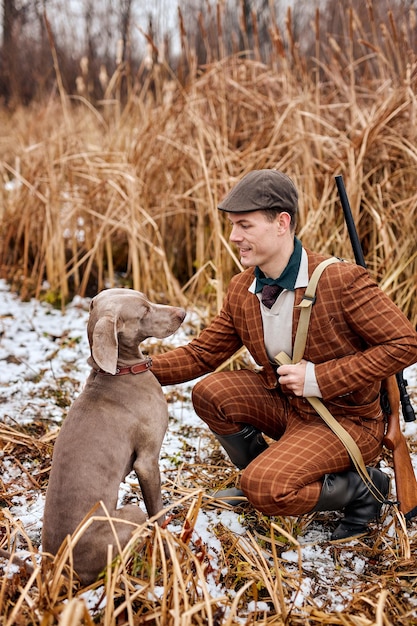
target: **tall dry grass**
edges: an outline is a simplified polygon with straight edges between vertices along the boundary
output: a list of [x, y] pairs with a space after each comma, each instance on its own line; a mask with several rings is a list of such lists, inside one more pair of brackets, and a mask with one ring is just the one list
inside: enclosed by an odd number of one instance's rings
[[156, 64], [123, 107], [117, 96], [122, 75], [117, 72], [110, 82], [106, 99], [96, 107], [82, 98], [69, 99], [61, 89], [60, 97], [8, 116], [2, 111], [1, 210], [0, 271], [25, 298], [33, 295], [64, 303], [75, 293], [83, 295], [123, 282], [160, 300], [199, 304], [211, 315], [219, 308], [229, 278], [240, 266], [228, 242], [228, 225], [216, 209], [217, 203], [244, 173], [255, 168], [279, 168], [291, 175], [300, 190], [300, 235], [306, 246], [352, 259], [333, 176], [343, 174], [370, 272], [413, 322], [417, 321], [416, 290], [417, 257], [416, 124], [417, 65], [411, 35], [416, 16], [410, 11], [407, 24], [373, 24], [368, 39], [357, 14], [346, 9], [343, 19], [350, 27], [343, 43], [320, 31], [320, 14], [315, 18], [316, 59], [302, 57], [288, 13], [285, 29], [271, 19], [271, 54], [266, 63], [259, 60], [260, 54], [221, 57], [221, 52], [203, 69], [197, 68], [193, 51], [184, 44], [183, 57], [188, 73], [184, 84], [166, 67]]
[[[236, 472], [224, 458], [217, 465], [213, 456], [213, 464], [193, 465], [184, 460], [176, 472], [168, 470], [163, 481], [163, 490], [171, 503], [166, 510], [169, 525], [161, 529], [152, 519], [133, 530], [131, 540], [118, 557], [108, 553], [108, 564], [99, 580], [88, 587], [81, 587], [72, 568], [72, 551], [76, 541], [89, 524], [82, 524], [63, 544], [56, 557], [40, 553], [20, 522], [13, 517], [6, 506], [0, 513], [0, 547], [26, 560], [13, 564], [0, 556], [0, 625], [5, 626], [82, 626], [136, 626], [149, 624], [155, 626], [232, 626], [258, 624], [266, 626], [316, 626], [328, 624], [334, 626], [408, 626], [414, 623], [417, 580], [415, 569], [416, 537], [409, 541], [405, 552], [401, 543], [406, 537], [393, 519], [374, 532], [373, 538], [345, 548], [340, 545], [331, 547], [337, 580], [331, 582], [334, 597], [352, 595], [342, 611], [322, 587], [331, 584], [324, 560], [315, 570], [305, 564], [302, 547], [296, 536], [303, 535], [314, 521], [314, 516], [268, 518], [250, 508], [241, 509], [246, 529], [245, 535], [238, 534], [220, 519], [213, 523], [212, 533], [218, 538], [221, 548], [211, 552], [210, 540], [199, 532], [197, 521], [199, 514], [223, 506], [208, 495], [214, 485], [235, 481]], [[43, 431], [39, 423], [36, 433], [33, 426], [19, 427], [1, 425], [0, 434], [4, 455], [25, 467], [40, 492], [45, 493], [51, 445], [56, 435]], [[19, 479], [14, 483], [9, 480], [1, 493], [1, 500], [8, 504], [24, 489], [25, 480]], [[337, 569], [347, 562], [349, 570], [355, 569], [355, 559], [366, 560], [367, 567], [354, 584], [351, 571], [337, 576]], [[285, 555], [292, 550], [295, 557], [293, 564]]]
[[[388, 18], [386, 27], [371, 20], [370, 33], [352, 9], [342, 16], [348, 26], [344, 42], [322, 33], [318, 12], [313, 27], [316, 39], [316, 59], [304, 58], [289, 15], [283, 27], [270, 16], [271, 56], [264, 61], [258, 48], [251, 54], [223, 55], [225, 34], [219, 27], [217, 51], [204, 68], [197, 68], [194, 53], [183, 38], [183, 58], [187, 79], [181, 80], [166, 67], [156, 64], [123, 104], [118, 96], [123, 67], [111, 78], [105, 100], [95, 106], [85, 98], [68, 98], [58, 80], [59, 96], [11, 115], [1, 110], [0, 272], [24, 298], [33, 296], [64, 305], [74, 294], [92, 294], [104, 287], [122, 283], [147, 292], [152, 299], [198, 306], [207, 322], [220, 306], [230, 276], [241, 268], [228, 242], [228, 223], [217, 210], [217, 203], [243, 174], [255, 168], [280, 168], [294, 179], [300, 191], [299, 236], [307, 247], [353, 259], [333, 176], [343, 174], [370, 272], [410, 319], [417, 324], [416, 116], [417, 62], [410, 33], [416, 28], [412, 11], [403, 26]], [[412, 603], [406, 600], [416, 593], [415, 563], [407, 556], [416, 549], [404, 540], [392, 548], [392, 537], [380, 535], [376, 546], [360, 548], [376, 560], [376, 580], [366, 583], [343, 614], [316, 607], [313, 597], [299, 610], [293, 600], [303, 581], [302, 563], [291, 576], [281, 558], [282, 540], [298, 551], [295, 529], [256, 519], [257, 534], [237, 543], [234, 534], [223, 529], [225, 585], [237, 590], [236, 599], [210, 597], [207, 584], [209, 559], [191, 539], [202, 492], [181, 492], [175, 484], [172, 500], [184, 508], [183, 532], [176, 535], [147, 523], [138, 529], [132, 540], [139, 549], [140, 559], [128, 547], [104, 578], [106, 604], [91, 612], [71, 573], [71, 542], [64, 546], [55, 560], [42, 564], [23, 529], [6, 514], [2, 516], [2, 546], [9, 547], [18, 534], [31, 554], [32, 570], [1, 579], [0, 586], [0, 624], [49, 624], [157, 624], [187, 626], [191, 624], [236, 624], [239, 601], [262, 598], [273, 608], [267, 615], [254, 614], [250, 623], [282, 624], [386, 625], [411, 623]], [[0, 433], [8, 446], [23, 445], [21, 432]], [[32, 456], [39, 459], [39, 446], [50, 444], [36, 437]], [[161, 542], [167, 543], [171, 559], [168, 565]], [[266, 549], [274, 564], [265, 559]]]

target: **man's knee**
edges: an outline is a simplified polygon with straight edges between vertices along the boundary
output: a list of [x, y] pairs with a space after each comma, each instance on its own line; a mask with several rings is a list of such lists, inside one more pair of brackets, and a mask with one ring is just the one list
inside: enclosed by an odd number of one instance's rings
[[258, 457], [241, 473], [241, 488], [248, 500], [252, 506], [266, 515], [298, 515], [307, 513], [312, 510], [317, 500], [319, 491], [318, 483], [307, 484], [295, 482], [291, 483], [283, 477], [281, 479], [278, 472], [274, 473], [262, 471], [259, 473], [256, 468], [258, 461], [261, 466], [263, 460]]
[[243, 492], [253, 507], [265, 514], [272, 514], [271, 510], [276, 510], [277, 506], [276, 497], [278, 495], [273, 493], [273, 488], [269, 481], [260, 480], [253, 474], [253, 467], [249, 467], [241, 472], [240, 485]]
[[205, 378], [196, 383], [192, 391], [191, 397], [193, 406], [195, 410], [198, 415], [206, 410], [208, 406], [213, 404], [212, 395], [208, 390], [207, 379]]

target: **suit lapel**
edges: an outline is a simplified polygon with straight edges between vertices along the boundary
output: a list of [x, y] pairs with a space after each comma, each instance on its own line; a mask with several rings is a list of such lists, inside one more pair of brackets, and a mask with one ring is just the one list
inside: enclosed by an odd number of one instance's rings
[[248, 327], [249, 335], [251, 338], [252, 345], [250, 351], [255, 359], [258, 363], [264, 363], [269, 361], [267, 353], [265, 348], [262, 318], [260, 311], [260, 303], [257, 296], [248, 298], [247, 309], [247, 315], [246, 319]]

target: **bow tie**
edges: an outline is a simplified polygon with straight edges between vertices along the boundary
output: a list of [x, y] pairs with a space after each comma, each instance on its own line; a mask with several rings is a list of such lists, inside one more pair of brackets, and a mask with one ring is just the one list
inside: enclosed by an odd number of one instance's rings
[[271, 308], [275, 302], [280, 293], [282, 292], [283, 288], [276, 284], [270, 285], [264, 285], [262, 289], [262, 293], [261, 298], [262, 302], [267, 308]]

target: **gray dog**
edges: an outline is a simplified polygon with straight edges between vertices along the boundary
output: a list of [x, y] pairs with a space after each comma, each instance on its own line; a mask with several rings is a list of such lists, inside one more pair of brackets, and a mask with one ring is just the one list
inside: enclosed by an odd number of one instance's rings
[[[151, 361], [142, 355], [139, 344], [148, 337], [164, 338], [176, 331], [184, 319], [185, 311], [180, 308], [150, 303], [142, 293], [133, 290], [116, 288], [102, 291], [91, 301], [88, 333], [91, 355], [88, 361], [92, 368], [84, 389], [70, 409], [55, 443], [52, 467], [46, 497], [42, 542], [44, 552], [56, 554], [65, 538], [72, 533], [95, 505], [102, 502], [112, 518], [117, 534], [116, 539], [108, 521], [94, 521], [88, 530], [84, 531], [74, 548], [74, 568], [84, 585], [93, 582], [106, 565], [108, 545], [113, 545], [113, 557], [118, 553], [117, 540], [122, 549], [129, 540], [135, 525], [143, 523], [147, 518], [139, 506], [129, 505], [116, 509], [120, 482], [134, 469], [137, 475], [148, 515], [155, 516], [162, 508], [159, 462], [160, 449], [168, 424], [168, 411], [162, 389], [150, 369]], [[102, 517], [105, 513], [101, 504], [93, 514]]]

